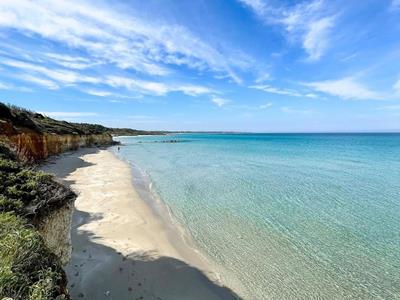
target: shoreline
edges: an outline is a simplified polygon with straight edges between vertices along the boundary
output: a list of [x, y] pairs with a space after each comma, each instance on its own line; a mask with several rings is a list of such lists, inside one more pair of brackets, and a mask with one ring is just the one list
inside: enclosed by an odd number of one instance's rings
[[205, 255], [198, 250], [193, 239], [190, 235], [191, 234], [177, 222], [170, 207], [153, 191], [151, 179], [136, 165], [118, 156], [115, 151], [109, 150], [114, 157], [125, 164], [130, 168], [132, 178], [131, 180], [133, 187], [138, 194], [140, 199], [150, 210], [153, 218], [157, 218], [166, 234], [169, 241], [179, 254], [186, 261], [196, 266], [206, 273], [208, 277], [212, 280], [220, 283], [221, 275], [215, 270], [216, 266], [213, 265]]
[[166, 220], [156, 214], [135, 186], [133, 172], [129, 164], [116, 156], [112, 151], [94, 148], [88, 148], [65, 154], [52, 160], [42, 168], [45, 172], [53, 173], [78, 193], [71, 231], [73, 248], [71, 261], [65, 268], [69, 281], [69, 289], [73, 298], [99, 299], [131, 299], [137, 297], [147, 299], [235, 299], [240, 298], [229, 289], [220, 285], [211, 266], [199, 252], [185, 243], [174, 229], [175, 224], [164, 224]]

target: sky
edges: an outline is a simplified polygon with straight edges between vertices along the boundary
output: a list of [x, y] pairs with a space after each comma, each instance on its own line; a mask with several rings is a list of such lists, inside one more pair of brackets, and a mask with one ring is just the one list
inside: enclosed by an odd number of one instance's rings
[[0, 101], [13, 104], [37, 111], [54, 118], [77, 122], [97, 123], [114, 127], [126, 127], [149, 130], [235, 131], [256, 132], [313, 132], [400, 131], [400, 0], [195, 0], [98, 1], [82, 0], [0, 0]]

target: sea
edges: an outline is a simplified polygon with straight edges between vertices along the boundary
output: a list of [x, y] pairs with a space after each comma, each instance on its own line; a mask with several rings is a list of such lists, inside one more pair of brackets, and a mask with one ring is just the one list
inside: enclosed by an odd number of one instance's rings
[[113, 152], [132, 166], [135, 176], [145, 176], [149, 182], [149, 189], [169, 210], [175, 222], [185, 230], [198, 250], [219, 269], [227, 282], [240, 282], [242, 299], [400, 299], [400, 134], [393, 133], [267, 134], [185, 133], [156, 136], [118, 137], [122, 144], [119, 151], [114, 147]]

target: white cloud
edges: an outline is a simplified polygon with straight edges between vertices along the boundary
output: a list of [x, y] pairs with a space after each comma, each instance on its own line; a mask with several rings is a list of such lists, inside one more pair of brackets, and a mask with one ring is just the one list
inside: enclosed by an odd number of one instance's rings
[[329, 47], [331, 30], [335, 26], [336, 16], [328, 15], [325, 9], [325, 0], [314, 0], [309, 2], [303, 2], [297, 5], [291, 10], [282, 12], [284, 17], [279, 19], [278, 22], [281, 22], [285, 27], [289, 35], [289, 38], [295, 41], [300, 40], [302, 45], [308, 56], [309, 60], [314, 61], [319, 60], [324, 54]]
[[328, 46], [329, 36], [329, 31], [334, 25], [334, 18], [330, 17], [326, 17], [310, 23], [308, 26], [309, 27], [304, 37], [303, 42], [303, 46], [305, 50], [308, 54], [310, 60], [317, 60], [321, 58]]
[[4, 65], [19, 69], [25, 73], [28, 71], [42, 75], [54, 81], [56, 81], [65, 85], [71, 85], [82, 82], [87, 83], [98, 83], [101, 81], [97, 78], [81, 74], [73, 71], [61, 69], [48, 68], [41, 65], [25, 62], [17, 60], [13, 60], [9, 59], [10, 60], [2, 60], [0, 63]]
[[106, 83], [111, 86], [116, 88], [120, 88], [122, 87], [132, 91], [135, 91], [147, 94], [152, 94], [161, 96], [171, 92], [181, 92], [187, 95], [194, 96], [205, 94], [213, 93], [214, 91], [208, 88], [203, 86], [182, 84], [168, 84], [160, 82], [148, 81], [118, 76], [110, 76], [106, 79]]
[[239, 0], [239, 2], [241, 2], [245, 5], [246, 5], [255, 11], [260, 14], [264, 13], [266, 6], [265, 2], [262, 0]]
[[88, 90], [84, 90], [84, 92], [90, 95], [101, 97], [108, 97], [113, 96], [113, 93], [107, 91], [97, 90], [90, 89]]
[[[80, 83], [101, 84], [105, 84], [115, 88], [123, 88], [140, 93], [162, 96], [172, 92], [181, 92], [190, 96], [197, 96], [205, 94], [215, 93], [215, 91], [204, 86], [189, 84], [169, 84], [161, 82], [151, 81], [112, 75], [105, 77], [98, 76], [94, 77], [85, 75], [69, 70], [48, 68], [43, 66], [16, 60], [3, 60], [0, 63], [20, 70], [26, 73], [30, 71], [33, 74], [20, 75], [19, 78], [39, 85], [51, 89], [56, 89], [62, 86], [70, 86]], [[93, 89], [88, 89], [83, 91], [94, 96], [107, 97], [111, 96], [131, 98], [139, 98], [136, 96], [125, 96], [105, 91]]]
[[379, 100], [385, 98], [377, 92], [371, 90], [355, 80], [355, 79], [351, 77], [347, 77], [341, 79], [307, 83], [305, 85], [314, 89], [314, 90], [335, 96], [345, 99], [364, 100]]
[[229, 103], [230, 101], [230, 100], [219, 97], [213, 96], [211, 99], [211, 101], [219, 107], [221, 107]]
[[59, 88], [59, 85], [55, 82], [51, 80], [46, 79], [37, 77], [30, 75], [27, 74], [25, 75], [18, 76], [18, 78], [28, 82], [30, 82], [43, 87], [51, 90], [55, 90]]
[[41, 112], [38, 113], [54, 118], [62, 118], [60, 119], [67, 118], [75, 118], [84, 117], [97, 116], [100, 114], [93, 112], [56, 112], [45, 111]]
[[[133, 69], [144, 74], [164, 76], [170, 73], [168, 64], [184, 65], [190, 68], [201, 71], [208, 70], [216, 73], [225, 74], [236, 82], [240, 82], [237, 71], [247, 67], [243, 55], [229, 49], [216, 48], [196, 36], [186, 28], [178, 25], [162, 23], [156, 20], [149, 22], [136, 18], [133, 11], [128, 13], [117, 11], [115, 7], [102, 5], [97, 2], [95, 7], [88, 1], [69, 0], [71, 1], [45, 0], [30, 1], [26, 0], [1, 0], [0, 5], [0, 27], [17, 29], [20, 33], [30, 36], [34, 34], [50, 40], [59, 42], [71, 49], [84, 50], [90, 58], [90, 63], [99, 61], [114, 64], [119, 68], [126, 69]], [[69, 68], [81, 69], [86, 67], [87, 62], [76, 62], [60, 57], [55, 58], [59, 60], [59, 64]]]
[[89, 63], [91, 62], [87, 59], [83, 57], [75, 57], [67, 55], [54, 53], [45, 53], [45, 56], [55, 63], [66, 68], [82, 70], [90, 67], [94, 65], [96, 63]]
[[[111, 97], [120, 98], [133, 99], [137, 99], [142, 98], [142, 95], [138, 94], [139, 95], [125, 95], [109, 91], [93, 89], [85, 89], [81, 91], [83, 92], [93, 96], [102, 97]], [[111, 100], [114, 102], [120, 102], [122, 101], [115, 100]]]
[[267, 0], [237, 0], [245, 4], [255, 12], [262, 20], [268, 24], [280, 25], [284, 27], [289, 41], [300, 43], [307, 54], [310, 61], [315, 61], [320, 59], [329, 47], [330, 41], [331, 29], [335, 26], [336, 16], [329, 14], [326, 10], [325, 0], [320, 0], [304, 1], [292, 7], [285, 6], [277, 7], [272, 6]]
[[305, 94], [306, 97], [315, 99], [318, 98], [318, 95], [317, 95], [313, 93], [309, 93]]
[[268, 102], [268, 103], [263, 104], [258, 107], [261, 109], [265, 109], [269, 108], [274, 104], [272, 102]]
[[276, 94], [292, 96], [296, 97], [300, 97], [305, 96], [300, 93], [296, 91], [287, 89], [280, 89], [269, 85], [263, 84], [265, 85], [256, 85], [248, 86], [251, 88], [260, 90], [264, 91], [268, 93], [272, 93]]
[[171, 89], [174, 91], [180, 91], [187, 95], [192, 96], [197, 96], [205, 94], [215, 93], [217, 91], [215, 91], [203, 86], [193, 85], [179, 85], [177, 86], [173, 86], [169, 89]]

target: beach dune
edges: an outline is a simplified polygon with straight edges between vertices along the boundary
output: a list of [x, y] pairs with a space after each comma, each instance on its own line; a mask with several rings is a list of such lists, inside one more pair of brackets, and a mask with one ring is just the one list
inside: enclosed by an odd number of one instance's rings
[[48, 162], [43, 169], [54, 174], [75, 190], [78, 195], [75, 205], [72, 228], [72, 259], [66, 267], [70, 293], [74, 299], [189, 299], [239, 299], [230, 289], [223, 287], [209, 277], [206, 262], [190, 249], [181, 249], [172, 243], [162, 222], [141, 198], [133, 187], [130, 167], [124, 162], [116, 158], [110, 151], [104, 149], [90, 148], [67, 154]]

